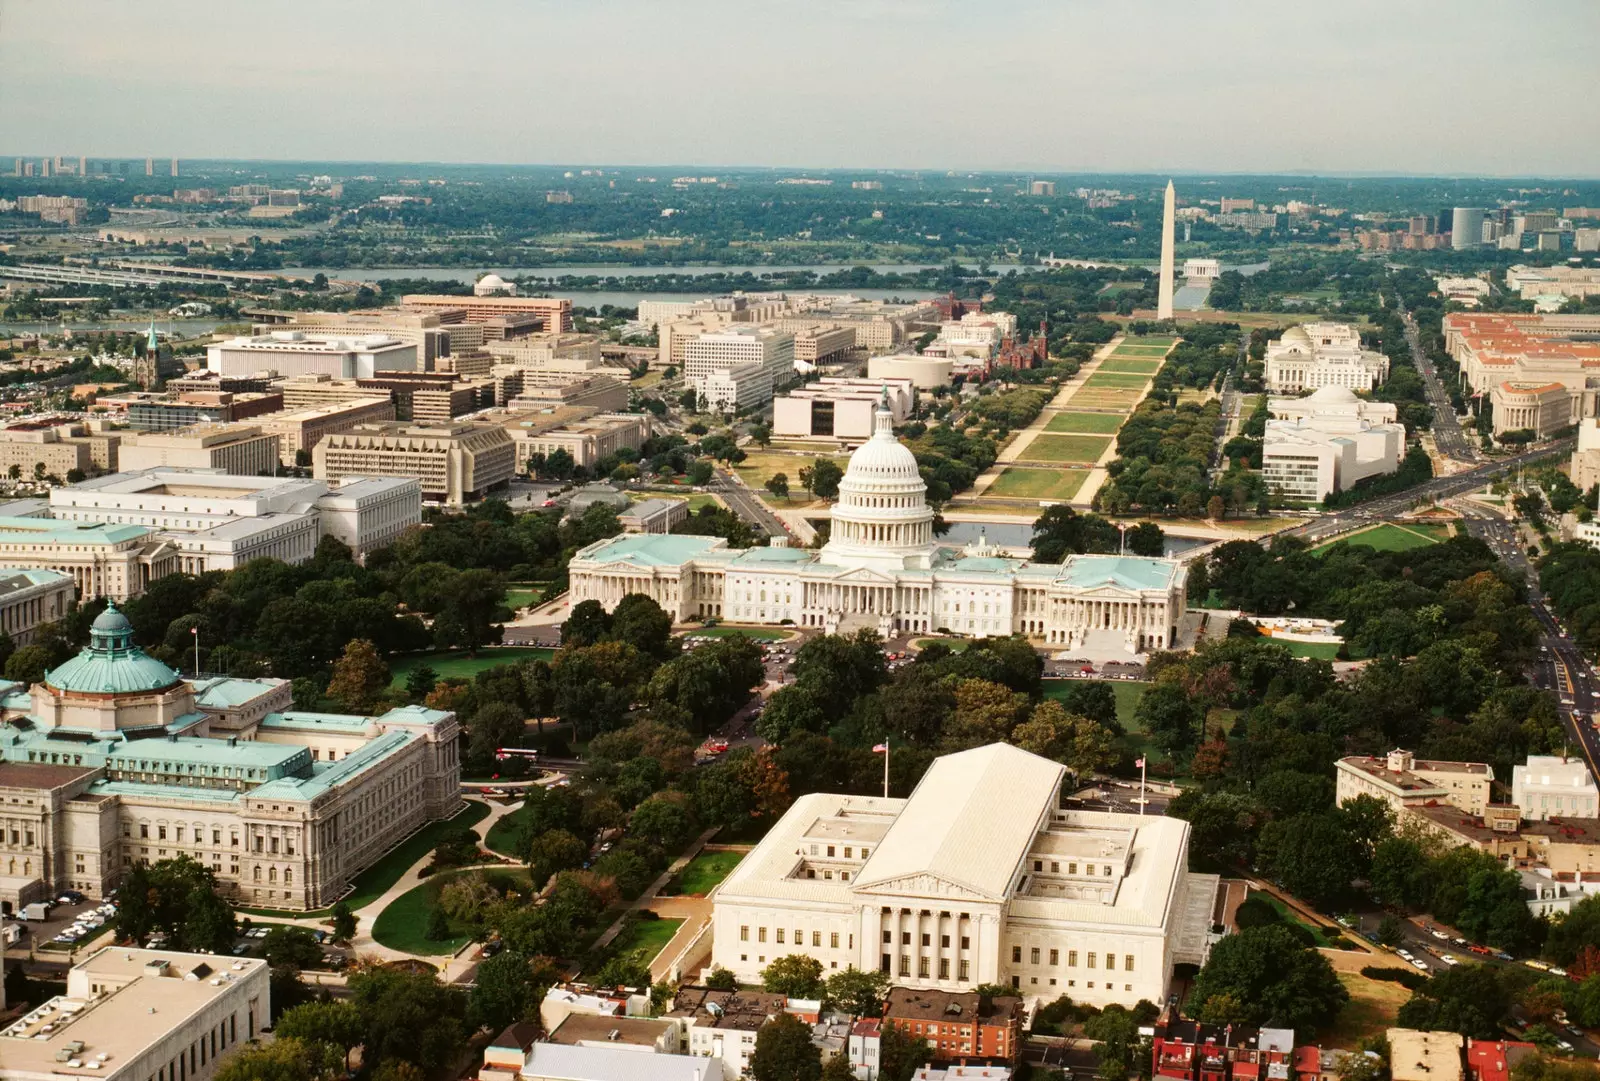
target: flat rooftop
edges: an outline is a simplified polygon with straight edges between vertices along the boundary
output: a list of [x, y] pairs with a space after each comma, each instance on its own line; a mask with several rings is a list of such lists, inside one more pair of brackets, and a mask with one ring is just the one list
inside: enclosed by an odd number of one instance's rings
[[597, 1015], [572, 1012], [545, 1037], [548, 1043], [571, 1045], [586, 1043], [599, 1043], [650, 1047], [666, 1033], [676, 1028], [672, 1022], [643, 1018]]
[[[265, 961], [107, 946], [75, 967], [69, 977], [69, 991], [88, 990], [91, 983], [102, 988], [99, 997], [58, 996], [0, 1031], [0, 1067], [18, 1074], [65, 1077], [114, 1077], [192, 1016], [237, 989], [240, 981], [265, 971]], [[260, 991], [267, 987], [263, 976]]]

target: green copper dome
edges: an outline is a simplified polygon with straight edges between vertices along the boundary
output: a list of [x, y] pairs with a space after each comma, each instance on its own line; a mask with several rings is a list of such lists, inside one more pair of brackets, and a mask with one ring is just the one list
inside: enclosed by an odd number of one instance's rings
[[90, 644], [76, 656], [48, 673], [45, 678], [46, 684], [58, 690], [97, 694], [118, 693], [147, 693], [172, 687], [182, 680], [177, 672], [146, 654], [133, 643], [133, 628], [125, 616], [112, 604], [92, 622]]

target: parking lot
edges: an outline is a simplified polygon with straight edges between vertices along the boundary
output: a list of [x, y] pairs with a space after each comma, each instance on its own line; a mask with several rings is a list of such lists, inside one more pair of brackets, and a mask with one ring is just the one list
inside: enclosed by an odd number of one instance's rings
[[67, 953], [74, 948], [88, 944], [105, 932], [116, 911], [111, 904], [73, 894], [76, 900], [63, 900], [69, 896], [64, 894], [55, 902], [44, 920], [25, 919], [20, 912], [11, 917], [21, 932], [17, 942], [7, 947], [8, 951], [29, 950]]

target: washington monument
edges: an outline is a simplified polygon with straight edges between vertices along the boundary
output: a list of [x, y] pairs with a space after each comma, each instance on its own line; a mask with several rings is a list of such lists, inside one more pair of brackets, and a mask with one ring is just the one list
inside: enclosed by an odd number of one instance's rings
[[1173, 319], [1174, 243], [1175, 193], [1173, 184], [1170, 178], [1165, 191], [1161, 242], [1158, 293], [1157, 318], [1161, 320]]

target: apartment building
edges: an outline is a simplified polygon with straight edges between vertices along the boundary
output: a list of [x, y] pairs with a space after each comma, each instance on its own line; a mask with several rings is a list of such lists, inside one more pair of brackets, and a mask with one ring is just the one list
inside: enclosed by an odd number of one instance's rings
[[1433, 801], [1446, 803], [1474, 815], [1482, 815], [1490, 800], [1493, 771], [1488, 764], [1417, 759], [1411, 752], [1397, 749], [1389, 752], [1386, 757], [1356, 756], [1339, 759], [1336, 763], [1336, 800], [1340, 803], [1360, 795], [1368, 795], [1384, 801], [1396, 810]]
[[164, 466], [192, 469], [208, 469], [238, 475], [273, 475], [281, 462], [279, 435], [264, 432], [257, 424], [201, 424], [169, 432], [145, 432], [126, 435], [118, 452], [121, 469], [132, 471]]
[[935, 1063], [980, 1061], [1010, 1063], [1015, 1061], [1021, 1049], [1021, 1019], [1024, 1011], [1022, 997], [991, 997], [968, 991], [891, 987], [885, 1002], [882, 1023], [899, 1027], [913, 1039], [926, 1039]]
[[359, 424], [396, 420], [396, 411], [391, 395], [383, 395], [330, 402], [295, 410], [278, 412], [260, 417], [255, 422], [264, 433], [279, 437], [280, 460], [285, 467], [301, 464], [300, 455], [309, 456], [316, 443], [328, 434], [348, 430]]
[[258, 1037], [271, 1018], [270, 969], [264, 960], [253, 958], [221, 960], [216, 955], [106, 946], [72, 967], [67, 973], [65, 995], [50, 999], [0, 1031], [0, 1081], [27, 1081], [60, 1076], [93, 1076], [110, 1081], [147, 1081], [158, 1078], [210, 1081], [223, 1060]]
[[207, 369], [221, 376], [247, 376], [267, 370], [283, 376], [323, 374], [338, 378], [369, 378], [381, 372], [418, 370], [418, 345], [385, 333], [351, 337], [294, 329], [273, 331], [261, 336], [241, 336], [208, 346]]
[[233, 423], [277, 412], [283, 408], [282, 396], [278, 393], [211, 391], [181, 391], [169, 397], [156, 398], [141, 396], [128, 402], [125, 413], [129, 427], [139, 431], [170, 431], [204, 423]]
[[348, 477], [409, 477], [418, 480], [425, 500], [456, 506], [482, 498], [488, 491], [505, 485], [516, 474], [516, 451], [511, 435], [499, 424], [459, 423], [433, 425], [393, 423], [363, 425], [324, 437], [313, 450], [314, 476], [334, 483]]

